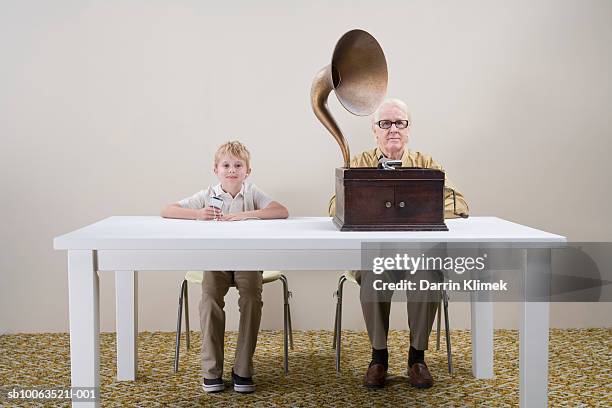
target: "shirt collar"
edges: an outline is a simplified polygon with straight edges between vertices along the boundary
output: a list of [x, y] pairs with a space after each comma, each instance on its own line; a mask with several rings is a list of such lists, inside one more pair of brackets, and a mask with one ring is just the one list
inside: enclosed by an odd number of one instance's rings
[[[220, 183], [219, 183], [213, 187], [213, 191], [216, 197], [217, 196], [221, 196], [226, 195], [230, 197], [231, 198], [230, 194], [224, 191]], [[236, 196], [236, 197], [240, 196], [244, 196], [244, 193], [245, 183], [243, 183], [240, 190]]]
[[[402, 156], [401, 160], [404, 165], [408, 162], [409, 154], [409, 149], [405, 147]], [[375, 147], [375, 154], [377, 161], [382, 157], [384, 156], [386, 157], [379, 147]]]

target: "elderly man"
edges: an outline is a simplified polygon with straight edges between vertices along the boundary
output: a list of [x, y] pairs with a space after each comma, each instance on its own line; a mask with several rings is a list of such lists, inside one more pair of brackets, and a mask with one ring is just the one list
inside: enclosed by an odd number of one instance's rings
[[[410, 133], [411, 118], [405, 103], [396, 99], [389, 99], [382, 103], [373, 116], [372, 129], [378, 147], [361, 153], [351, 160], [351, 167], [377, 167], [380, 159], [384, 157], [393, 160], [402, 160], [402, 167], [412, 167], [442, 169], [430, 156], [406, 149]], [[425, 362], [424, 353], [428, 346], [428, 341], [439, 303], [423, 296], [423, 292], [408, 293], [407, 309], [410, 332], [410, 346], [408, 360], [409, 381], [411, 385], [420, 388], [430, 388], [433, 384], [433, 379]], [[390, 302], [365, 302], [362, 295], [362, 310], [372, 348], [372, 358], [365, 376], [364, 385], [373, 388], [384, 388], [388, 362], [387, 340], [389, 325]], [[445, 218], [453, 218], [468, 213], [468, 207], [462, 194], [454, 188], [447, 177], [445, 184], [448, 188], [445, 197]], [[332, 197], [329, 206], [330, 215], [335, 215], [335, 197]], [[356, 271], [356, 281], [361, 282], [362, 271]], [[363, 295], [364, 285], [360, 287]], [[426, 298], [431, 301], [419, 301]], [[453, 189], [456, 193], [453, 200]]]

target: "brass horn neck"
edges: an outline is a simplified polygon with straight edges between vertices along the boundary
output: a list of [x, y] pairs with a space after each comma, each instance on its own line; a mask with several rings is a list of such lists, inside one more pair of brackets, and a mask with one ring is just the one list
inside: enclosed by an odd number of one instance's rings
[[381, 47], [374, 37], [362, 30], [353, 30], [344, 34], [337, 43], [334, 50], [331, 63], [316, 74], [311, 87], [311, 105], [317, 118], [332, 135], [339, 145], [342, 152], [345, 168], [350, 168], [350, 154], [348, 144], [341, 130], [328, 109], [327, 101], [331, 91], [335, 90], [336, 95], [343, 107], [353, 114], [363, 116], [372, 114], [385, 97], [388, 79], [386, 60]]
[[[327, 101], [330, 93], [334, 88], [333, 71], [331, 64], [321, 69], [316, 75], [311, 86], [311, 105], [316, 117], [332, 135], [339, 145], [341, 150], [344, 162], [344, 167], [350, 168], [350, 153], [348, 145], [337, 123], [329, 111]], [[340, 83], [338, 74], [338, 83]]]

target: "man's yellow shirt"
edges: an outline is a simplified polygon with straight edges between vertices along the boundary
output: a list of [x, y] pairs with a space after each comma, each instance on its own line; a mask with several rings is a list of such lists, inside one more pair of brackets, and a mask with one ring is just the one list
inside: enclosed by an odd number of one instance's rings
[[[445, 218], [457, 218], [462, 213], [469, 215], [469, 208], [462, 193], [456, 189], [448, 177], [445, 177], [445, 207], [444, 214]], [[443, 170], [442, 166], [437, 163], [429, 156], [417, 151], [411, 151], [405, 148], [402, 158], [402, 167], [413, 167]], [[356, 167], [378, 167], [379, 158], [384, 154], [377, 148], [371, 150], [365, 151], [353, 158], [350, 163], [351, 168]], [[336, 198], [335, 195], [330, 199], [328, 210], [330, 216], [334, 216], [336, 211]], [[455, 211], [453, 204], [453, 195], [452, 190], [455, 190]]]

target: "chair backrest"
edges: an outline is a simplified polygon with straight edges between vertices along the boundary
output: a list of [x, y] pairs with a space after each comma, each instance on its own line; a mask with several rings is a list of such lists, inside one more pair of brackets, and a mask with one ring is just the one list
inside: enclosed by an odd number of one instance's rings
[[350, 270], [349, 271], [345, 271], [345, 273], [344, 275], [348, 281], [358, 284], [357, 278], [356, 276], [358, 271]]
[[185, 280], [186, 280], [190, 283], [201, 284], [203, 280], [203, 271], [188, 271], [185, 276]]

